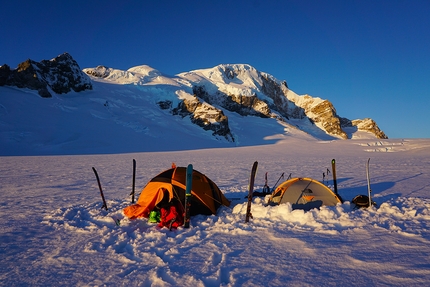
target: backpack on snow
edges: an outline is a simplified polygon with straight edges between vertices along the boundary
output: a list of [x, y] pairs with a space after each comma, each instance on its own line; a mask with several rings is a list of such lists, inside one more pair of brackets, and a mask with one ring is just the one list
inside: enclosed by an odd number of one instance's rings
[[[357, 196], [353, 198], [352, 203], [355, 204], [355, 208], [358, 208], [369, 207], [369, 197], [366, 195], [357, 195]], [[372, 200], [371, 205], [375, 205], [377, 204], [373, 201]]]

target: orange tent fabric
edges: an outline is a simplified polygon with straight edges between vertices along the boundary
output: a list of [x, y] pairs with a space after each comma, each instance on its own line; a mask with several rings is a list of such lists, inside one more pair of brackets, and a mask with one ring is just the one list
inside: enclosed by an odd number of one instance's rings
[[[165, 171], [153, 178], [145, 187], [142, 191], [137, 203], [124, 209], [124, 214], [131, 219], [142, 217], [148, 217], [150, 212], [154, 209], [157, 204], [163, 199], [165, 192], [169, 195], [169, 201], [176, 197], [182, 203], [184, 202], [186, 185], [186, 167], [176, 167]], [[191, 215], [200, 214], [215, 214], [218, 208], [222, 205], [229, 206], [230, 202], [225, 197], [215, 183], [203, 174], [193, 169], [191, 212]]]

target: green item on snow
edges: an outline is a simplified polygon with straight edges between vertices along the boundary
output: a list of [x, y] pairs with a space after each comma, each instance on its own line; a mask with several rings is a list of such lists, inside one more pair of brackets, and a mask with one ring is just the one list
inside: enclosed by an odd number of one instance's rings
[[160, 212], [158, 211], [151, 211], [149, 215], [149, 218], [148, 222], [152, 223], [156, 223], [160, 222]]

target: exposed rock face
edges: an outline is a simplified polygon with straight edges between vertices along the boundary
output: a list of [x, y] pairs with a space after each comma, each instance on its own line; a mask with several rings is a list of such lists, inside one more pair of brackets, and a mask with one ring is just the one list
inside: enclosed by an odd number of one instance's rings
[[[229, 141], [234, 142], [234, 138], [231, 133], [228, 123], [228, 119], [221, 110], [200, 101], [196, 96], [191, 99], [185, 99], [179, 103], [177, 107], [172, 110], [173, 115], [179, 115], [183, 117], [190, 116], [192, 122], [203, 128], [204, 130], [208, 130], [212, 131], [214, 136], [221, 136]], [[163, 101], [158, 103], [161, 108], [168, 108], [172, 105]]]
[[343, 139], [347, 139], [348, 137], [346, 133], [341, 129], [340, 121], [333, 106], [331, 102], [326, 100], [311, 109], [311, 112], [314, 116], [310, 118], [316, 123], [319, 123], [322, 127], [328, 134], [333, 135], [339, 137]]
[[375, 134], [376, 137], [380, 139], [386, 139], [388, 138], [383, 131], [380, 130], [375, 121], [369, 118], [366, 118], [362, 120], [355, 120], [351, 121], [352, 125], [352, 126], [356, 126], [359, 129], [357, 130], [367, 131], [372, 133]]
[[205, 86], [194, 86], [193, 91], [194, 95], [202, 99], [211, 104], [217, 104], [230, 111], [235, 112], [243, 116], [249, 116], [247, 115], [257, 116], [265, 118], [270, 117], [271, 111], [267, 104], [261, 100], [255, 95], [249, 96], [230, 94], [229, 95], [219, 91], [212, 95], [207, 92]]
[[339, 138], [346, 139], [348, 138], [347, 134], [342, 130], [340, 120], [336, 113], [336, 111], [331, 102], [325, 100], [315, 103], [314, 98], [307, 95], [303, 96], [308, 100], [305, 100], [305, 104], [301, 105], [304, 109], [306, 115], [311, 121], [322, 129], [328, 134]]
[[291, 106], [290, 102], [283, 92], [283, 88], [287, 88], [287, 85], [285, 81], [280, 85], [274, 80], [267, 75], [268, 74], [261, 74], [262, 84], [262, 92], [273, 100], [273, 104], [269, 105], [271, 109], [275, 109], [283, 116], [288, 119], [291, 115], [289, 112], [289, 107]]
[[92, 89], [91, 79], [86, 74], [82, 72], [78, 64], [67, 52], [51, 60], [45, 60], [38, 62], [28, 59], [28, 60], [19, 64], [16, 70], [11, 70], [9, 66], [5, 65], [0, 67], [0, 86], [6, 85], [11, 86], [15, 86], [19, 88], [27, 88], [37, 90], [40, 96], [45, 97], [52, 97], [49, 87], [54, 92], [58, 94], [62, 94], [70, 92], [72, 90], [78, 92], [85, 90]]
[[93, 69], [84, 69], [85, 73], [94, 77], [101, 78], [103, 78], [108, 77], [112, 69], [105, 66], [100, 65]]

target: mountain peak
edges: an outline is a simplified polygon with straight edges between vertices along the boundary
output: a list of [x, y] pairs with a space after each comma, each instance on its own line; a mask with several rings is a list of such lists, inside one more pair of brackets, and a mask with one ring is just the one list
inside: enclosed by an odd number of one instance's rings
[[20, 88], [27, 88], [37, 90], [40, 96], [45, 97], [52, 97], [51, 91], [60, 94], [67, 93], [72, 90], [77, 92], [89, 89], [92, 89], [91, 81], [87, 75], [81, 71], [80, 67], [70, 54], [64, 53], [50, 60], [43, 60], [40, 62], [36, 62], [30, 59], [20, 63], [16, 69], [12, 70], [6, 65], [1, 66], [0, 77], [0, 85], [13, 86]]
[[126, 71], [133, 73], [139, 74], [143, 76], [149, 76], [153, 77], [157, 76], [161, 76], [161, 73], [157, 70], [147, 65], [139, 65], [141, 66], [136, 66], [129, 69]]

